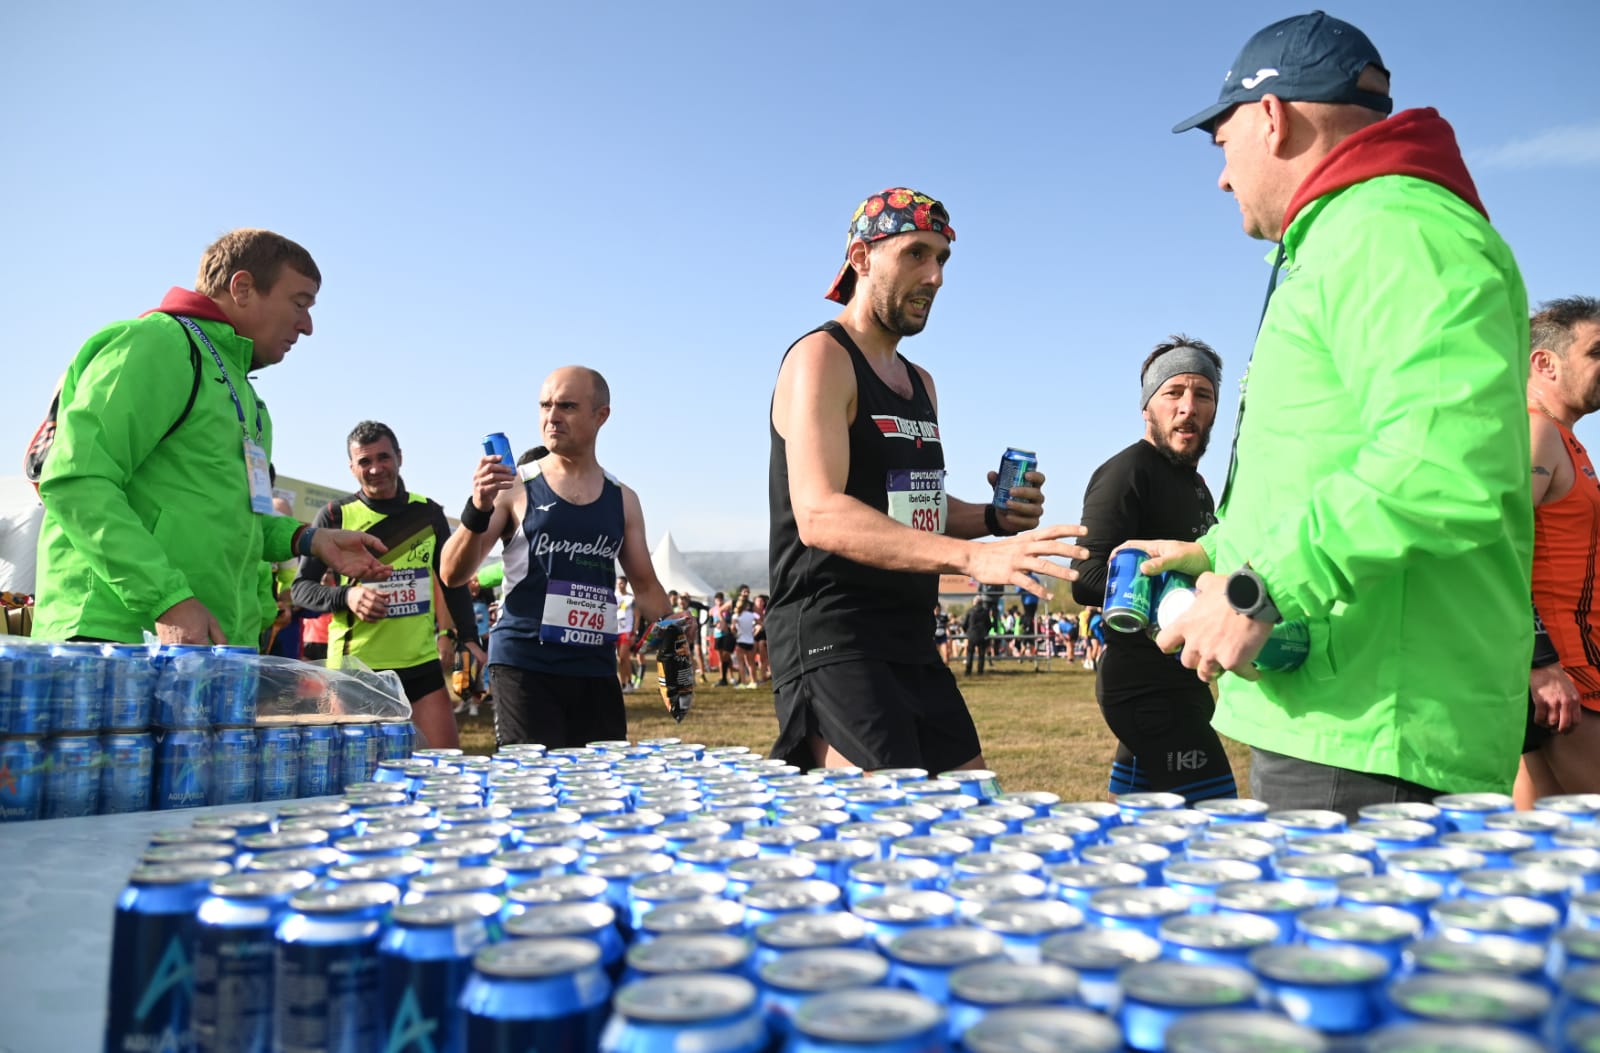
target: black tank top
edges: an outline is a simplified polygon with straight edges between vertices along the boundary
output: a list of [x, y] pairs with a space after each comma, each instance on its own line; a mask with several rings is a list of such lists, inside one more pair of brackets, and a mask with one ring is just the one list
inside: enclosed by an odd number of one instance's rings
[[[886, 570], [864, 565], [801, 542], [790, 498], [785, 441], [772, 427], [769, 483], [771, 600], [765, 624], [775, 682], [780, 686], [814, 667], [868, 657], [898, 663], [919, 664], [939, 661], [933, 642], [933, 610], [938, 596], [938, 574]], [[889, 491], [926, 493], [935, 481], [942, 494], [944, 461], [935, 411], [919, 371], [904, 358], [913, 388], [910, 399], [901, 397], [879, 378], [847, 332], [832, 320], [812, 332], [825, 332], [848, 352], [854, 369], [857, 391], [855, 418], [849, 428], [849, 470], [844, 493], [881, 512], [890, 513]], [[922, 527], [934, 527], [932, 504], [919, 507], [916, 520]], [[943, 503], [939, 503], [937, 529], [944, 531]]]

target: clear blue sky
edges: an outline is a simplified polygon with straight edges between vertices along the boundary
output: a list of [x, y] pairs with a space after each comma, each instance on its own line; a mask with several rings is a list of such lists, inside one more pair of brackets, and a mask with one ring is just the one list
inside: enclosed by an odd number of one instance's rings
[[[952, 492], [977, 500], [1006, 445], [1035, 448], [1049, 478], [1047, 520], [1075, 521], [1089, 472], [1139, 434], [1137, 367], [1151, 345], [1175, 330], [1210, 340], [1226, 359], [1224, 394], [1205, 474], [1220, 488], [1237, 395], [1266, 279], [1265, 245], [1243, 237], [1234, 201], [1214, 186], [1222, 156], [1200, 133], [1171, 136], [1169, 126], [1211, 101], [1236, 50], [1256, 28], [1308, 7], [1277, 3], [783, 4], [759, 2], [423, 4], [403, 2], [209, 4], [17, 3], [0, 10], [5, 395], [0, 470], [13, 473], [60, 370], [90, 331], [153, 306], [170, 285], [190, 285], [204, 245], [233, 226], [269, 226], [307, 245], [325, 274], [313, 335], [257, 381], [276, 421], [275, 461], [283, 473], [339, 486], [349, 482], [342, 438], [359, 418], [382, 418], [401, 436], [407, 484], [455, 510], [464, 501], [482, 433], [502, 429], [519, 449], [536, 441], [536, 392], [550, 368], [575, 362], [598, 367], [611, 381], [614, 414], [600, 435], [600, 460], [641, 494], [652, 545], [669, 527], [685, 550], [765, 547], [769, 393], [784, 347], [834, 311], [821, 296], [842, 257], [845, 227], [858, 200], [888, 185], [909, 184], [947, 202], [959, 239], [928, 329], [901, 348], [936, 377]], [[1492, 217], [1518, 253], [1532, 299], [1600, 290], [1596, 191], [1600, 186], [1599, 6], [1591, 2], [1348, 2], [1330, 8], [1371, 35], [1392, 71], [1398, 107], [1435, 105], [1454, 125]]]

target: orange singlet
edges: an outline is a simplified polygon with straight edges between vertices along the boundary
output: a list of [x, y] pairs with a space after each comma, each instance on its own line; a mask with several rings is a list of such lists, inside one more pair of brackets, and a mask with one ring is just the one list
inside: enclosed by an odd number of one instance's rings
[[[1584, 708], [1600, 711], [1600, 612], [1596, 611], [1597, 550], [1600, 546], [1600, 482], [1584, 448], [1568, 427], [1552, 419], [1560, 432], [1574, 471], [1574, 484], [1562, 498], [1535, 507], [1536, 530], [1532, 579], [1533, 600], [1546, 630], [1559, 655], [1561, 664], [1581, 693]], [[1530, 407], [1530, 414], [1541, 412]]]

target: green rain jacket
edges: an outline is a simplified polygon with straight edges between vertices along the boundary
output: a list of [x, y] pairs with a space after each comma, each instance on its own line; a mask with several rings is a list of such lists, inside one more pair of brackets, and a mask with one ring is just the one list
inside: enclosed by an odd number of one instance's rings
[[79, 635], [138, 643], [160, 613], [194, 596], [213, 613], [230, 643], [255, 646], [262, 628], [261, 562], [289, 559], [296, 520], [252, 512], [241, 430], [234, 404], [214, 360], [201, 343], [199, 388], [190, 414], [169, 438], [161, 439], [182, 412], [195, 378], [188, 341], [174, 314], [193, 318], [225, 361], [254, 435], [256, 410], [261, 414], [261, 443], [270, 457], [271, 420], [248, 379], [253, 343], [236, 332], [210, 298], [173, 288], [158, 308], [137, 320], [115, 323], [94, 334], [76, 355], [63, 380], [55, 438], [39, 483], [45, 513], [39, 541], [38, 596], [34, 635], [50, 640]]
[[1395, 776], [1444, 792], [1510, 791], [1526, 720], [1531, 624], [1527, 616], [1534, 531], [1528, 477], [1530, 439], [1525, 404], [1529, 332], [1526, 290], [1511, 251], [1490, 225], [1447, 123], [1431, 108], [1401, 113], [1344, 140], [1297, 191], [1283, 225], [1285, 269], [1267, 308], [1249, 368], [1233, 473], [1213, 528], [1202, 540], [1215, 570], [1227, 574], [1249, 561], [1286, 619], [1308, 619], [1313, 649], [1301, 669], [1250, 680], [1225, 676], [1214, 724], [1220, 732], [1256, 747], [1333, 766]]

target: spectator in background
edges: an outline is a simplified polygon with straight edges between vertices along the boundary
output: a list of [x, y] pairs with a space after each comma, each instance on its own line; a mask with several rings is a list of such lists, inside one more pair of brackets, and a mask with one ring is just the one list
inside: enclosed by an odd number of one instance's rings
[[756, 681], [757, 675], [755, 664], [755, 631], [760, 620], [749, 597], [747, 587], [741, 587], [741, 593], [734, 607], [734, 624], [737, 667], [739, 682], [736, 686], [742, 689], [754, 689], [758, 686]]
[[941, 604], [935, 604], [934, 611], [934, 641], [943, 663], [948, 666], [951, 656], [950, 627], [951, 619], [949, 613], [945, 612]]
[[[634, 627], [633, 604], [633, 595], [626, 576], [617, 576], [615, 590], [617, 600], [617, 627], [618, 633], [616, 648], [618, 677], [623, 691], [629, 693], [635, 690], [635, 662], [632, 644]], [[669, 607], [676, 600], [676, 592], [668, 592]]]
[[990, 643], [989, 636], [994, 626], [993, 609], [981, 594], [975, 598], [964, 619], [964, 629], [967, 642], [964, 674], [972, 675], [974, 657], [977, 661], [978, 674], [982, 676]]
[[717, 592], [714, 597], [711, 613], [714, 629], [714, 646], [719, 659], [720, 679], [720, 686], [729, 686], [730, 676], [735, 674], [734, 657], [736, 638], [732, 620], [733, 616], [733, 608], [722, 592]]
[[763, 683], [771, 682], [772, 677], [765, 622], [768, 604], [771, 598], [766, 594], [757, 594], [754, 600], [754, 610], [758, 620], [754, 633], [756, 650], [755, 654], [758, 682]]

